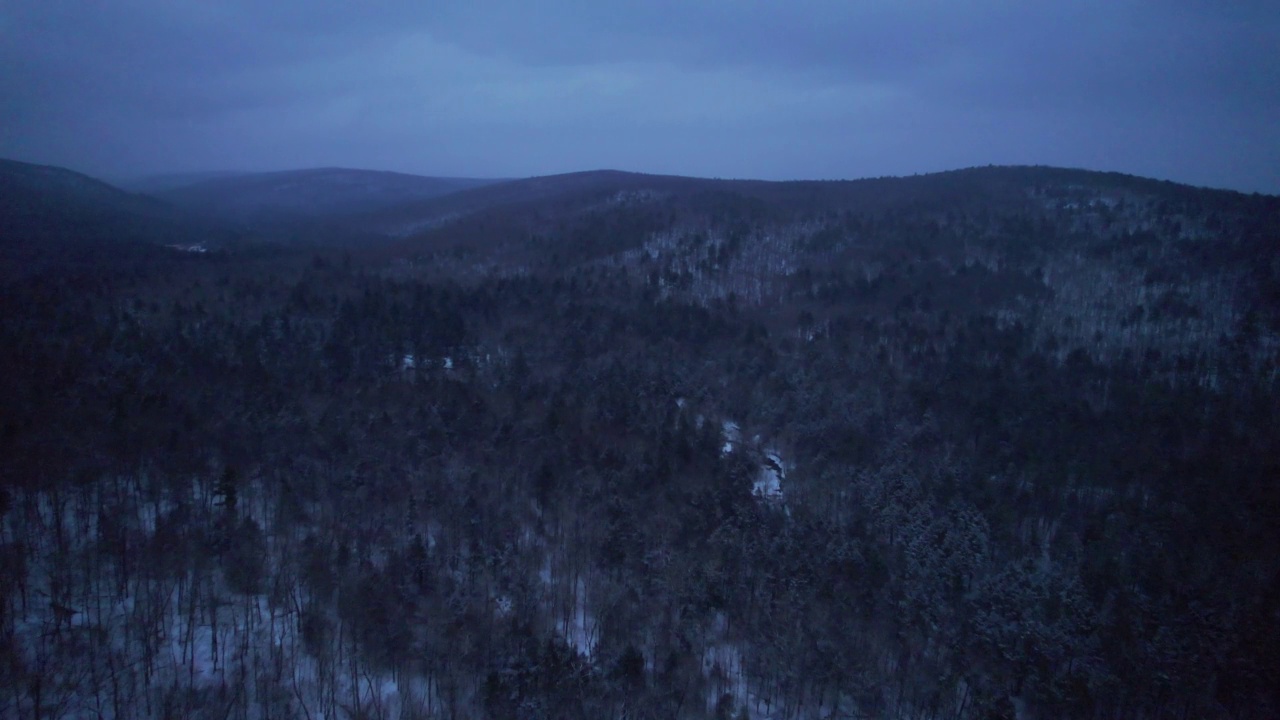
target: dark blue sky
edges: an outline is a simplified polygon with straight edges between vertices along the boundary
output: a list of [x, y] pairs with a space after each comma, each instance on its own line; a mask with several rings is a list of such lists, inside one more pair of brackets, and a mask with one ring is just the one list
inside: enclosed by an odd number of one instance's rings
[[258, 170], [335, 165], [442, 175], [515, 176], [604, 168], [722, 177], [841, 178], [914, 173], [985, 164], [1035, 163], [1113, 170], [1241, 190], [1280, 191], [1280, 2], [1253, 0], [996, 1], [662, 0], [628, 4], [562, 0], [475, 2], [300, 0], [189, 2], [166, 0], [0, 0], [0, 156], [61, 165], [106, 177], [221, 169]]

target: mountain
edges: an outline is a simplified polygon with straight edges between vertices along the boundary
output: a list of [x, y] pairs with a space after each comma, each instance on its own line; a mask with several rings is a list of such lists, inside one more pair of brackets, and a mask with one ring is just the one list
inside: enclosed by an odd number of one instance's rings
[[229, 241], [232, 235], [224, 229], [200, 220], [164, 202], [148, 196], [130, 193], [85, 175], [62, 168], [0, 159], [0, 253], [10, 271], [31, 271], [35, 266], [70, 260], [96, 262], [150, 254], [167, 245], [186, 247], [213, 245]]
[[650, 204], [675, 203], [684, 206], [694, 203], [711, 210], [717, 203], [743, 204], [787, 212], [914, 212], [985, 204], [991, 208], [1025, 202], [1027, 192], [1041, 192], [1063, 197], [1082, 195], [1088, 190], [1155, 193], [1176, 196], [1189, 194], [1219, 197], [1239, 195], [1223, 191], [1205, 190], [1127, 175], [1061, 168], [1022, 166], [990, 166], [907, 177], [892, 177], [839, 181], [782, 181], [732, 180], [643, 174], [611, 170], [589, 171], [508, 181], [428, 199], [412, 201], [365, 214], [357, 224], [397, 237], [406, 237], [471, 216], [485, 214], [523, 214], [545, 218], [640, 199]]
[[820, 182], [775, 182], [700, 179], [603, 171], [534, 178], [493, 185], [392, 209], [375, 218], [395, 240], [368, 248], [370, 258], [397, 260], [422, 277], [565, 276], [610, 268], [664, 298], [701, 304], [731, 300], [784, 319], [802, 311], [820, 329], [851, 315], [891, 316], [904, 308], [974, 315], [995, 312], [1045, 335], [1055, 334], [1084, 344], [1096, 358], [1156, 352], [1197, 357], [1200, 363], [1225, 356], [1224, 336], [1271, 332], [1253, 361], [1263, 365], [1277, 355], [1280, 320], [1280, 198], [1199, 188], [1119, 174], [1044, 167], [982, 167], [912, 177]]
[[[792, 249], [820, 260], [837, 246], [847, 246], [854, 229], [842, 227], [842, 218], [878, 223], [900, 221], [932, 226], [932, 235], [960, 234], [965, 223], [988, 223], [1003, 218], [1045, 226], [1065, 243], [1096, 242], [1130, 233], [1152, 232], [1210, 241], [1228, 217], [1254, 224], [1272, 222], [1279, 206], [1276, 198], [1199, 188], [1115, 173], [1045, 167], [981, 167], [918, 176], [844, 181], [788, 181], [724, 180], [598, 171], [515, 180], [364, 214], [358, 223], [397, 239], [396, 247], [405, 252], [456, 249], [471, 256], [524, 243], [530, 236], [552, 236], [546, 248], [563, 255], [578, 254], [585, 248], [571, 236], [583, 225], [642, 223], [645, 229], [609, 240], [619, 250], [655, 241], [655, 233], [758, 231], [765, 229], [803, 235], [823, 234], [833, 247], [824, 249], [806, 243]], [[884, 246], [897, 239], [869, 227], [858, 232], [860, 248]], [[1034, 228], [1023, 228], [1048, 250], [1066, 250], [1068, 245], [1052, 243]], [[970, 228], [987, 237], [998, 232], [998, 227]], [[1160, 225], [1176, 221], [1177, 228]]]
[[[1173, 212], [1211, 213], [1217, 210], [1267, 218], [1277, 205], [1274, 197], [1198, 188], [1121, 174], [1046, 167], [981, 167], [916, 176], [839, 181], [784, 181], [726, 180], [606, 171], [596, 171], [514, 180], [362, 214], [362, 223], [389, 236], [429, 244], [431, 240], [458, 233], [469, 224], [522, 226], [526, 231], [644, 209], [662, 215], [667, 224], [810, 220], [834, 214], [943, 220], [965, 214], [1021, 214], [1051, 221], [1067, 217], [1088, 218]], [[558, 247], [573, 252], [572, 242]], [[492, 231], [493, 239], [501, 239], [502, 232]]]
[[[1280, 410], [1280, 200], [1105, 173], [1041, 167], [983, 167], [912, 177], [833, 182], [756, 182], [597, 171], [502, 182], [379, 209], [272, 223], [297, 239], [273, 253], [152, 253], [127, 266], [0, 285], [0, 656], [0, 704], [16, 716], [185, 717], [366, 717], [711, 718], [945, 717], [957, 720], [1145, 717], [1278, 718], [1280, 709], [1280, 556]], [[30, 224], [115, 216], [134, 228], [181, 211], [63, 171], [25, 169], [4, 202]], [[102, 234], [91, 221], [70, 233]]]
[[276, 172], [240, 174], [202, 179], [187, 183], [170, 182], [167, 187], [162, 179], [151, 183], [154, 195], [180, 207], [229, 220], [281, 220], [317, 218], [372, 211], [398, 204], [440, 196], [496, 182], [482, 179], [428, 177], [391, 172], [335, 168], [319, 168]]
[[159, 218], [176, 216], [175, 212], [163, 203], [148, 197], [127, 192], [99, 180], [67, 169], [0, 159], [0, 207], [7, 222], [16, 223], [21, 219], [54, 221], [67, 214], [75, 215], [94, 212], [130, 214], [135, 216]]

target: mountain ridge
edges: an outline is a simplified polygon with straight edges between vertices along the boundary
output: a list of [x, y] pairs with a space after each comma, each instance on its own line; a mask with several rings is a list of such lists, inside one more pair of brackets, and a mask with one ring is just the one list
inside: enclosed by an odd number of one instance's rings
[[917, 175], [831, 180], [783, 180], [727, 179], [641, 173], [611, 169], [581, 171], [512, 180], [419, 201], [408, 202], [360, 217], [360, 221], [395, 236], [406, 236], [450, 218], [501, 205], [511, 206], [562, 200], [575, 193], [601, 193], [648, 189], [685, 194], [706, 191], [735, 193], [760, 199], [811, 204], [870, 205], [921, 200], [938, 191], [970, 193], [995, 185], [1023, 183], [1100, 185], [1149, 191], [1210, 193], [1223, 197], [1267, 197], [1230, 190], [1204, 188], [1123, 173], [1036, 165], [1010, 165], [1006, 166], [977, 166]]
[[438, 196], [495, 182], [487, 179], [420, 176], [390, 171], [329, 167], [258, 173], [248, 173], [206, 179], [156, 192], [156, 196], [192, 211], [244, 220], [321, 217], [369, 211], [401, 202]]
[[164, 250], [164, 245], [186, 248], [227, 244], [236, 235], [220, 224], [202, 221], [165, 202], [145, 194], [132, 193], [82, 173], [58, 167], [0, 159], [0, 256], [7, 272], [24, 274], [73, 262], [91, 264], [110, 263], [131, 258], [144, 259]]

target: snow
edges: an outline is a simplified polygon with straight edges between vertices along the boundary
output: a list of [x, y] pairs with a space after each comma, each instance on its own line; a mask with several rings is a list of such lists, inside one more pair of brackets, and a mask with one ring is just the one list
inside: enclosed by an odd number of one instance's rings
[[[435, 679], [429, 676], [393, 675], [356, 667], [342, 641], [342, 625], [336, 614], [324, 615], [332, 625], [332, 637], [317, 650], [302, 644], [302, 616], [312, 601], [296, 586], [280, 597], [238, 595], [227, 589], [218, 570], [157, 581], [135, 575], [125, 586], [114, 587], [112, 569], [103, 570], [99, 585], [54, 589], [55, 564], [32, 564], [30, 603], [15, 612], [14, 651], [31, 664], [57, 668], [75, 642], [52, 642], [49, 637], [101, 637], [103, 651], [119, 662], [141, 667], [141, 659], [153, 652], [154, 664], [147, 664], [150, 690], [140, 675], [129, 675], [123, 697], [130, 703], [155, 702], [181, 689], [209, 693], [232, 685], [265, 702], [248, 678], [277, 675], [273, 682], [293, 693], [291, 702], [311, 718], [342, 717], [342, 705], [362, 705], [385, 717], [400, 717], [426, 707]], [[54, 536], [62, 535], [73, 556], [92, 557], [100, 508], [108, 508], [143, 538], [173, 524], [172, 511], [210, 506], [211, 483], [196, 483], [184, 495], [143, 484], [146, 490], [116, 497], [104, 483], [102, 492], [82, 497], [37, 492], [29, 520], [15, 512], [0, 520], [0, 542], [30, 536], [34, 555], [51, 557]], [[566, 564], [565, 552], [547, 548], [538, 572], [553, 632], [588, 661], [595, 657], [602, 627], [591, 611], [603, 606], [579, 567]], [[730, 635], [727, 622], [719, 618], [702, 650], [703, 670], [709, 680], [707, 702], [713, 704], [726, 692], [761, 719], [761, 688], [750, 686], [743, 670], [752, 645]], [[788, 465], [782, 450], [730, 420], [720, 420], [724, 453], [744, 453], [734, 459], [760, 458], [751, 493], [762, 503], [781, 503]], [[87, 685], [84, 672], [69, 670], [52, 679], [64, 685], [70, 716], [113, 717], [100, 699], [108, 695]], [[452, 359], [397, 354], [387, 357], [409, 367], [452, 366]], [[243, 505], [243, 513], [269, 529], [272, 515], [266, 503]], [[514, 598], [500, 593], [491, 596], [498, 617], [514, 613]], [[427, 524], [424, 533], [428, 547], [435, 547], [438, 527]], [[255, 496], [264, 494], [252, 478], [245, 492]], [[526, 544], [541, 543], [530, 528]], [[318, 658], [336, 658], [343, 670], [335, 673], [334, 662]], [[19, 495], [14, 507], [27, 507]]]
[[708, 645], [703, 653], [703, 674], [708, 680], [706, 695], [707, 711], [713, 711], [721, 695], [728, 693], [733, 697], [735, 705], [740, 706], [747, 704], [749, 700], [748, 684], [743, 669], [741, 651], [736, 645], [728, 642], [717, 642]]
[[[430, 676], [405, 678], [361, 668], [357, 677], [346, 649], [334, 638], [323, 654], [354, 670], [335, 673], [333, 663], [323, 663], [302, 647], [300, 609], [310, 606], [310, 599], [296, 586], [274, 604], [264, 595], [239, 595], [226, 589], [218, 570], [162, 578], [137, 573], [118, 585], [112, 568], [102, 568], [101, 577], [90, 583], [69, 582], [60, 564], [48, 561], [57, 549], [52, 540], [60, 535], [62, 551], [77, 562], [96, 557], [98, 508], [106, 508], [129, 523], [134, 537], [151, 535], [176, 505], [172, 499], [144, 499], [137, 494], [122, 501], [104, 482], [102, 491], [73, 496], [38, 491], [29, 499], [17, 492], [15, 506], [35, 509], [25, 517], [13, 512], [0, 519], [0, 545], [9, 545], [22, 536], [34, 556], [22, 601], [8, 604], [12, 622], [11, 651], [24, 666], [41, 669], [47, 679], [42, 704], [48, 717], [93, 717], [115, 720], [115, 705], [130, 711], [128, 717], [156, 716], [171, 701], [196, 703], [188, 711], [199, 713], [208, 698], [231, 687], [247, 694], [246, 706], [283, 701], [258, 695], [265, 688], [274, 687], [292, 691], [287, 702], [311, 719], [345, 717], [343, 705], [368, 707], [378, 717], [427, 716]], [[5, 700], [14, 716], [35, 716], [31, 693], [21, 693]], [[594, 625], [583, 606], [577, 625], [590, 632]], [[194, 487], [187, 501], [205, 494]], [[99, 681], [108, 674], [114, 679], [108, 686]]]
[[785, 465], [782, 457], [776, 450], [770, 450], [765, 453], [765, 461], [762, 465], [758, 476], [753, 484], [753, 495], [767, 501], [779, 501], [783, 498], [782, 482], [785, 478]]
[[511, 614], [514, 604], [512, 598], [507, 595], [500, 595], [495, 600], [495, 604], [497, 615], [500, 617], [505, 617]]
[[724, 439], [724, 443], [722, 449], [722, 454], [730, 454], [741, 440], [740, 427], [736, 422], [727, 420], [722, 422], [722, 432]]
[[401, 355], [391, 355], [389, 361], [393, 364], [397, 365], [401, 371], [409, 371], [414, 370], [421, 365], [425, 367], [439, 366], [445, 370], [452, 370], [454, 366], [453, 358], [449, 356], [445, 356], [435, 360], [429, 358], [421, 357], [412, 353], [406, 353]]
[[588, 658], [592, 657], [598, 634], [598, 626], [594, 618], [587, 609], [586, 600], [586, 588], [584, 580], [579, 579], [575, 589], [575, 602], [572, 617], [565, 630], [566, 639], [577, 651], [582, 656]]
[[[584, 658], [590, 658], [594, 655], [595, 646], [599, 636], [599, 624], [588, 608], [587, 597], [588, 593], [585, 579], [580, 577], [571, 586], [571, 597], [567, 598], [572, 607], [560, 604], [556, 612], [561, 615], [555, 624], [555, 632], [561, 637]], [[555, 590], [559, 576], [552, 568], [552, 553], [548, 552], [545, 557], [537, 575], [548, 591]], [[567, 599], [560, 595], [561, 600]]]
[[208, 249], [202, 244], [191, 244], [187, 245], [179, 244], [170, 244], [165, 247], [183, 252], [198, 253], [207, 253]]
[[[764, 460], [753, 483], [752, 494], [763, 501], [770, 502], [780, 502], [783, 498], [783, 482], [786, 476], [786, 464], [780, 452], [774, 448], [764, 451]], [[722, 455], [727, 455], [738, 449], [743, 443], [740, 425], [733, 420], [723, 420], [722, 425], [722, 434], [724, 441], [721, 449]], [[762, 439], [757, 434], [751, 438], [750, 444], [755, 447], [759, 447]]]

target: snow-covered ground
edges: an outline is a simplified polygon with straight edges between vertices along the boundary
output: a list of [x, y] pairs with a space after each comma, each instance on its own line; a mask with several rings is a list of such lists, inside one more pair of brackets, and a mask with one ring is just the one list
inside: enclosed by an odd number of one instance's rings
[[[599, 624], [589, 609], [588, 598], [588, 587], [584, 577], [580, 577], [570, 585], [569, 597], [560, 597], [552, 601], [557, 618], [554, 631], [583, 657], [589, 659], [594, 657], [595, 647], [599, 637]], [[551, 553], [547, 552], [538, 575], [546, 590], [554, 598], [563, 587], [564, 579], [553, 570]]]
[[767, 450], [765, 454], [765, 460], [762, 464], [759, 473], [753, 485], [753, 495], [767, 501], [780, 501], [784, 498], [782, 484], [785, 478], [785, 465], [782, 456], [775, 450]]
[[[249, 594], [235, 591], [221, 560], [209, 556], [203, 565], [186, 556], [167, 570], [117, 567], [118, 550], [103, 551], [102, 543], [126, 542], [139, 562], [167, 562], [177, 544], [198, 541], [185, 527], [215, 527], [222, 512], [215, 481], [194, 479], [188, 487], [138, 478], [109, 479], [73, 493], [15, 491], [11, 510], [0, 522], [0, 551], [22, 546], [28, 569], [23, 587], [0, 597], [0, 617], [12, 619], [13, 645], [23, 667], [45, 679], [39, 690], [20, 689], [0, 701], [0, 715], [30, 716], [39, 702], [44, 717], [124, 717], [207, 716], [216, 707], [264, 708], [233, 713], [241, 717], [343, 718], [359, 707], [372, 717], [429, 716], [443, 708], [435, 679], [422, 673], [380, 673], [359, 657], [350, 632], [328, 601], [313, 601], [295, 577], [274, 588], [281, 548], [303, 540], [272, 531], [276, 516], [269, 503], [248, 500], [269, 495], [259, 479], [243, 480], [238, 519], [263, 529], [265, 552], [264, 586]], [[587, 662], [599, 662], [600, 623], [594, 603], [604, 603], [590, 568], [575, 566], [579, 555], [554, 546], [531, 524], [521, 544], [546, 558], [538, 569], [548, 627]], [[745, 672], [749, 643], [731, 636], [723, 619], [710, 630], [700, 651], [710, 704], [727, 693], [754, 718], [772, 717]], [[789, 467], [783, 453], [755, 436], [747, 438], [737, 422], [722, 419], [723, 451], [761, 459], [752, 491], [761, 502], [782, 502]], [[516, 610], [513, 596], [496, 586], [491, 596], [496, 617], [507, 617]], [[451, 359], [399, 355], [406, 370], [432, 363], [448, 368]], [[436, 527], [420, 527], [429, 552], [437, 552]], [[315, 632], [316, 619], [328, 629]]]
[[741, 441], [741, 434], [739, 425], [732, 421], [726, 420], [722, 422], [722, 434], [724, 438], [724, 442], [721, 450], [722, 454], [728, 454], [734, 451]]
[[19, 587], [4, 595], [0, 616], [11, 622], [13, 658], [19, 671], [41, 682], [0, 683], [14, 690], [0, 697], [0, 717], [92, 718], [221, 717], [238, 708], [237, 717], [307, 717], [312, 719], [349, 717], [353, 708], [364, 708], [370, 717], [424, 716], [432, 710], [432, 679], [422, 676], [397, 676], [372, 670], [355, 658], [336, 617], [321, 660], [302, 646], [303, 614], [310, 601], [296, 585], [271, 600], [264, 594], [239, 594], [229, 589], [217, 564], [169, 573], [135, 567], [127, 571], [100, 561], [97, 546], [112, 531], [103, 524], [125, 529], [125, 542], [136, 543], [138, 563], [147, 563], [157, 533], [171, 533], [181, 513], [210, 499], [197, 483], [181, 502], [157, 496], [145, 501], [134, 485], [128, 495], [114, 495], [104, 481], [103, 489], [73, 496], [16, 492], [13, 510], [0, 522], [0, 551], [24, 551], [26, 573]]
[[[763, 456], [758, 473], [753, 483], [752, 494], [763, 502], [781, 504], [784, 500], [784, 482], [786, 478], [787, 464], [781, 452], [774, 448], [762, 449], [759, 435], [752, 437], [750, 445], [753, 449], [759, 449]], [[722, 454], [727, 455], [737, 451], [744, 446], [741, 429], [737, 422], [725, 419], [722, 423], [723, 444], [721, 450]]]
[[449, 356], [445, 356], [438, 359], [421, 358], [412, 353], [406, 353], [400, 359], [399, 366], [402, 371], [410, 371], [416, 369], [420, 364], [426, 367], [439, 366], [446, 370], [452, 370], [454, 366], [453, 358]]
[[598, 624], [592, 614], [588, 611], [587, 602], [587, 589], [585, 581], [580, 578], [575, 586], [572, 616], [563, 631], [566, 639], [577, 651], [582, 656], [586, 658], [593, 657], [596, 643], [598, 639]]

